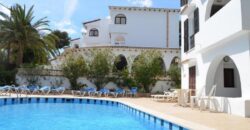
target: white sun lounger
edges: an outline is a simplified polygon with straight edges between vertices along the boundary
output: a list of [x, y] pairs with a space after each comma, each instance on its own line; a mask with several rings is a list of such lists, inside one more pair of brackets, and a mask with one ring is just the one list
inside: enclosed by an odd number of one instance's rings
[[5, 96], [9, 94], [10, 97], [10, 93], [12, 89], [12, 86], [6, 85], [1, 87], [0, 88], [0, 95]]
[[176, 90], [172, 92], [164, 91], [164, 94], [151, 95], [152, 99], [155, 101], [175, 101], [177, 98], [177, 91]]

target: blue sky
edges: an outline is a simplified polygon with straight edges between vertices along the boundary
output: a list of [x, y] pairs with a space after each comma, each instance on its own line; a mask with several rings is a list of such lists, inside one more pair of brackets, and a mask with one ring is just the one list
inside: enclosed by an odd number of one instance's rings
[[10, 6], [16, 3], [23, 5], [24, 3], [28, 7], [35, 4], [35, 17], [40, 18], [47, 16], [50, 23], [50, 27], [53, 29], [57, 29], [68, 32], [72, 38], [76, 38], [81, 37], [82, 26], [82, 22], [92, 20], [98, 18], [104, 18], [109, 16], [108, 6], [112, 5], [115, 6], [145, 6], [149, 7], [170, 8], [179, 8], [179, 0], [0, 0], [0, 4], [1, 3], [7, 6]]

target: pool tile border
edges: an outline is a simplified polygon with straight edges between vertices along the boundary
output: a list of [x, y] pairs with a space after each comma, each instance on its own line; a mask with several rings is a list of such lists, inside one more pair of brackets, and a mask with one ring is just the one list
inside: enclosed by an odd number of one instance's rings
[[120, 107], [130, 112], [135, 115], [149, 120], [150, 122], [165, 128], [169, 130], [188, 130], [188, 128], [184, 128], [184, 127], [173, 123], [161, 118], [157, 117], [156, 116], [143, 111], [133, 107], [121, 102], [109, 100], [84, 98], [71, 98], [51, 97], [26, 97], [14, 98], [10, 97], [8, 98], [0, 98], [0, 107], [6, 105], [20, 104], [35, 103], [72, 103], [89, 104], [108, 105]]

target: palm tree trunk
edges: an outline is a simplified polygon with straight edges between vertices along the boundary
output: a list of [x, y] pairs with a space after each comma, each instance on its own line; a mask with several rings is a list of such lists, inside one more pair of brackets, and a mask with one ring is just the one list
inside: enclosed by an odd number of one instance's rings
[[18, 52], [19, 50], [18, 54], [19, 53], [17, 62], [17, 66], [20, 67], [23, 62], [23, 47], [21, 43], [19, 41], [19, 48]]
[[10, 64], [10, 49], [11, 43], [8, 44], [7, 53], [7, 63]]

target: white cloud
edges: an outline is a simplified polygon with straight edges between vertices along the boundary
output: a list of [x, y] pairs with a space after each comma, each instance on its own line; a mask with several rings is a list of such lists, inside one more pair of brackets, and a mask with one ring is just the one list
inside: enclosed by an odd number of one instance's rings
[[[0, 6], [0, 11], [8, 15], [10, 15], [10, 11], [5, 7], [1, 5]], [[0, 19], [3, 19], [1, 16]]]
[[138, 6], [147, 7], [151, 7], [153, 4], [153, 0], [126, 0], [129, 2], [134, 5]]
[[111, 19], [111, 16], [107, 16], [106, 19]]
[[70, 35], [78, 33], [77, 32], [75, 28], [77, 27], [73, 24], [72, 23], [71, 18], [75, 11], [78, 3], [78, 0], [67, 0], [66, 2], [65, 0], [64, 7], [64, 15], [62, 20], [58, 22], [55, 22], [54, 25], [56, 28], [62, 31], [65, 31], [69, 33]]
[[76, 9], [77, 3], [78, 5], [78, 0], [67, 0], [66, 2], [65, 0], [64, 7], [64, 11], [65, 15], [64, 13], [64, 19], [70, 19], [71, 17], [74, 13]]
[[54, 22], [54, 26], [58, 29], [62, 31], [65, 31], [69, 33], [70, 35], [75, 34], [78, 32], [75, 30], [76, 26], [72, 24], [71, 20], [66, 20], [68, 19], [64, 20], [63, 20], [59, 22]]
[[82, 28], [81, 31], [81, 33], [86, 33], [88, 31], [84, 28]]

